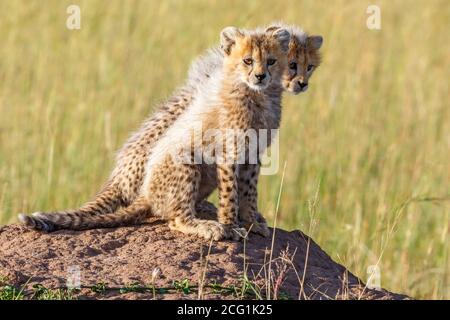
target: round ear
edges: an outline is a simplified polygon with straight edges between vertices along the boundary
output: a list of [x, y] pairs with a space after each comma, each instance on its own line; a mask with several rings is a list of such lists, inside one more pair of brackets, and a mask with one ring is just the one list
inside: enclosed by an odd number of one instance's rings
[[315, 35], [313, 36], [309, 36], [307, 39], [308, 45], [312, 47], [313, 49], [318, 50], [320, 49], [323, 43], [323, 37], [319, 35]]
[[243, 36], [243, 34], [238, 28], [230, 26], [225, 28], [221, 31], [220, 38], [220, 42], [222, 50], [228, 55], [230, 54], [232, 46], [236, 43], [236, 39], [239, 37]]
[[279, 41], [281, 47], [283, 51], [288, 51], [291, 35], [288, 30], [284, 29], [285, 28], [274, 27], [270, 27], [266, 30], [272, 29], [270, 28], [275, 28], [277, 29], [273, 29], [272, 36]]
[[268, 33], [272, 34], [275, 30], [280, 29], [280, 27], [276, 25], [272, 25], [268, 27], [265, 30], [266, 33]]

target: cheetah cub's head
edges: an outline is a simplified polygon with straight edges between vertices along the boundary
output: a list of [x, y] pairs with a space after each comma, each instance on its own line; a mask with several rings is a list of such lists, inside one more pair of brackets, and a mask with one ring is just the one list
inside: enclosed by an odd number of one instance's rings
[[311, 36], [307, 35], [304, 31], [294, 26], [275, 25], [266, 29], [266, 32], [279, 29], [281, 27], [287, 29], [291, 34], [287, 56], [288, 56], [287, 67], [283, 76], [282, 83], [285, 90], [294, 94], [298, 94], [307, 90], [308, 86], [309, 80], [315, 70], [319, 67], [321, 60], [319, 49], [321, 48], [323, 41], [322, 36], [317, 35]]
[[221, 47], [225, 54], [224, 63], [224, 70], [228, 76], [234, 76], [235, 80], [245, 83], [248, 87], [254, 90], [259, 91], [266, 89], [269, 85], [274, 83], [281, 86], [280, 80], [287, 63], [287, 53], [290, 37], [290, 33], [286, 30], [282, 28], [268, 31], [246, 31], [233, 27], [227, 27], [221, 33]]

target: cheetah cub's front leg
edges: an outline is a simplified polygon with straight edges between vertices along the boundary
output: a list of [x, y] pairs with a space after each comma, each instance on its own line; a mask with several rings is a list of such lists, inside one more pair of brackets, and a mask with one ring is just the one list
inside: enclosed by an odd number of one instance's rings
[[225, 226], [227, 237], [237, 240], [241, 237], [245, 237], [247, 233], [245, 229], [238, 226], [238, 220], [238, 166], [235, 164], [217, 164], [218, 190], [219, 199], [218, 218], [219, 223]]
[[239, 172], [239, 219], [240, 225], [251, 232], [261, 235], [265, 237], [269, 236], [270, 234], [266, 221], [262, 215], [257, 211], [257, 185], [260, 166], [257, 164], [246, 164], [240, 165]]
[[161, 165], [156, 166], [152, 174], [152, 178], [148, 186], [148, 191], [147, 196], [155, 214], [164, 218], [169, 221], [169, 228], [183, 233], [198, 236], [208, 240], [221, 240], [227, 238], [227, 233], [223, 225], [216, 221], [200, 219], [196, 217], [195, 208], [195, 202], [198, 196], [198, 188], [200, 181], [200, 173], [197, 166], [186, 164], [176, 163], [169, 155]]

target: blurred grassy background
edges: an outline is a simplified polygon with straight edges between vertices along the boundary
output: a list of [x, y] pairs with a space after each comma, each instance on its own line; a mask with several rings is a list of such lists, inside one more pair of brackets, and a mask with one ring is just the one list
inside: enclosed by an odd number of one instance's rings
[[[420, 298], [450, 298], [449, 244], [450, 144], [449, 72], [450, 68], [450, 5], [449, 1], [374, 1], [381, 7], [382, 29], [374, 32], [366, 27], [366, 8], [373, 1], [105, 1], [10, 1], [0, 0], [0, 224], [16, 222], [16, 213], [75, 207], [92, 197], [112, 170], [115, 152], [152, 109], [182, 83], [192, 59], [217, 42], [220, 30], [227, 25], [254, 27], [278, 20], [301, 25], [305, 30], [324, 36], [323, 63], [310, 82], [310, 90], [299, 96], [285, 96], [281, 135], [281, 168], [286, 161], [287, 167], [277, 225], [289, 229], [299, 228], [310, 233], [327, 252], [365, 280], [368, 266], [379, 263], [382, 286]], [[266, 216], [273, 220], [282, 172], [275, 176], [263, 176], [260, 187], [260, 209]], [[81, 30], [71, 31], [66, 28], [66, 7], [74, 2], [81, 7]]]

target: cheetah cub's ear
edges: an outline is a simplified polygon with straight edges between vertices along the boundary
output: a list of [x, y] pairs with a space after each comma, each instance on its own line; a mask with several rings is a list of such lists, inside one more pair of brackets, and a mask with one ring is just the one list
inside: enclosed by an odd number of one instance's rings
[[274, 38], [278, 40], [283, 51], [287, 52], [288, 51], [291, 35], [288, 30], [285, 29], [280, 27], [274, 26], [272, 26], [266, 29], [267, 33], [271, 34]]
[[239, 37], [243, 37], [244, 35], [242, 31], [235, 27], [230, 27], [223, 29], [220, 35], [220, 42], [222, 50], [228, 55], [231, 53], [231, 49], [234, 44], [236, 43], [236, 39]]
[[307, 38], [307, 42], [308, 46], [309, 47], [313, 48], [315, 50], [319, 50], [321, 47], [323, 43], [323, 37], [319, 35], [314, 35], [316, 36], [310, 36]]

